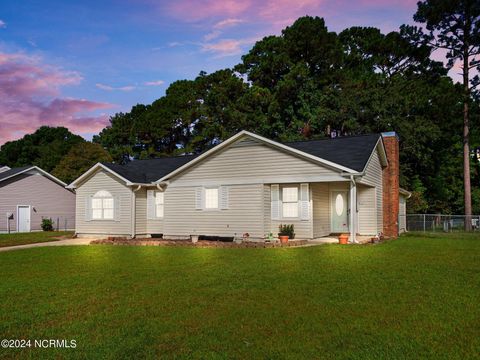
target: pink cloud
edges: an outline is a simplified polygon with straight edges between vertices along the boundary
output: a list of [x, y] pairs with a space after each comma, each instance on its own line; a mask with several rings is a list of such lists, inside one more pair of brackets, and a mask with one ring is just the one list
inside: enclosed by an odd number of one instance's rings
[[243, 52], [242, 45], [250, 45], [254, 43], [254, 42], [259, 39], [255, 38], [251, 38], [247, 39], [223, 39], [213, 43], [207, 43], [201, 44], [202, 51], [206, 52], [215, 53], [218, 57], [229, 56], [237, 55]]
[[14, 54], [0, 53], [0, 144], [10, 140], [14, 140], [34, 131], [40, 126], [44, 125], [57, 126], [65, 126], [73, 132], [82, 134], [97, 132], [103, 128], [108, 122], [108, 115], [98, 112], [105, 109], [112, 108], [112, 104], [91, 101], [82, 99], [62, 98], [60, 93], [61, 87], [80, 83], [82, 79], [81, 75], [76, 72], [67, 71], [41, 62], [40, 58], [18, 53]]
[[111, 91], [116, 91], [114, 90], [123, 91], [131, 91], [135, 89], [136, 89], [136, 87], [132, 85], [128, 85], [124, 86], [116, 87], [100, 83], [98, 83], [97, 82], [96, 87], [102, 90]]
[[245, 20], [238, 19], [234, 18], [229, 18], [218, 22], [214, 25], [214, 29], [222, 29], [228, 27], [234, 26], [245, 22]]
[[233, 0], [181, 0], [173, 3], [169, 9], [171, 13], [180, 17], [188, 21], [196, 21], [211, 17], [225, 16], [232, 17], [246, 12], [255, 2], [251, 0], [245, 0], [241, 1]]
[[415, 9], [416, 9], [416, 5], [418, 1], [419, 0], [358, 0], [359, 5], [364, 5], [374, 7], [386, 7], [384, 6], [393, 7], [400, 7], [409, 9], [413, 7]]
[[217, 21], [213, 26], [214, 29], [219, 29], [243, 23], [249, 20], [256, 20], [267, 21], [272, 24], [289, 24], [298, 17], [321, 9], [326, 2], [325, 0], [272, 0], [260, 1], [246, 0], [242, 1], [226, 0], [178, 0], [168, 10], [172, 15], [180, 18], [185, 21], [197, 21], [213, 19], [222, 19]]
[[157, 80], [155, 81], [148, 81], [144, 83], [144, 85], [149, 86], [160, 86], [164, 84], [165, 82], [162, 80]]

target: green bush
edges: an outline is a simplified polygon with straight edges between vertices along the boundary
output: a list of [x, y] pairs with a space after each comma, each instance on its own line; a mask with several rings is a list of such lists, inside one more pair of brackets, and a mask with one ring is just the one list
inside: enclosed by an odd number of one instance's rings
[[53, 231], [53, 227], [54, 223], [52, 220], [53, 219], [45, 218], [43, 219], [42, 220], [41, 227], [43, 231]]
[[294, 230], [294, 226], [293, 224], [287, 225], [288, 224], [282, 225], [282, 223], [279, 227], [279, 236], [289, 236], [290, 239], [294, 239], [295, 235]]

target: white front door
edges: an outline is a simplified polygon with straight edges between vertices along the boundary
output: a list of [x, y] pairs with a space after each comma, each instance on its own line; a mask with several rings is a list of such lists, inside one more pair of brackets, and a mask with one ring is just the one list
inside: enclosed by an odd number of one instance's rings
[[348, 191], [331, 191], [331, 223], [332, 227], [331, 232], [336, 233], [349, 232], [348, 219]]
[[30, 206], [18, 206], [17, 215], [17, 232], [30, 232]]

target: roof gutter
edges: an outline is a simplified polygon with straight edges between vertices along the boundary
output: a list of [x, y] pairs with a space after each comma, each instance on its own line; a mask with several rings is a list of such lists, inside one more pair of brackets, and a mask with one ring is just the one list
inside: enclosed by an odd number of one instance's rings
[[412, 195], [412, 193], [404, 189], [400, 188], [399, 189], [399, 193], [406, 196], [406, 199], [409, 199]]
[[339, 174], [342, 176], [351, 178], [354, 177], [361, 177], [365, 175], [365, 171], [360, 172], [349, 173], [343, 172]]

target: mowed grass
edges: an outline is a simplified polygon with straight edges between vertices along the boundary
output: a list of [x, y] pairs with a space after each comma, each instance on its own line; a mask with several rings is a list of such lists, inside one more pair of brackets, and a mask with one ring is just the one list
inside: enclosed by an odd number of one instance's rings
[[0, 349], [0, 357], [27, 358], [127, 359], [132, 358], [264, 359], [330, 358], [349, 359], [440, 359], [471, 359], [480, 357], [480, 235], [426, 236], [413, 235], [378, 245], [352, 246], [329, 245], [305, 248], [252, 249], [212, 249], [106, 246], [81, 246], [40, 248], [0, 253], [0, 339], [76, 339], [76, 349]]
[[41, 231], [39, 232], [18, 233], [4, 234], [0, 234], [0, 247], [4, 247], [11, 246], [28, 244], [35, 243], [39, 243], [53, 241], [58, 241], [60, 237], [64, 237], [73, 236], [73, 232], [55, 231], [51, 231], [45, 232]]

